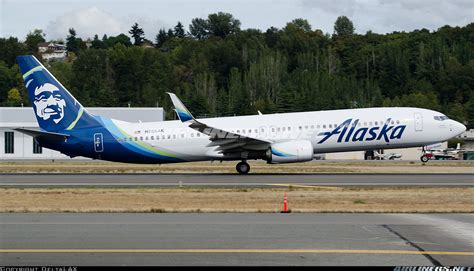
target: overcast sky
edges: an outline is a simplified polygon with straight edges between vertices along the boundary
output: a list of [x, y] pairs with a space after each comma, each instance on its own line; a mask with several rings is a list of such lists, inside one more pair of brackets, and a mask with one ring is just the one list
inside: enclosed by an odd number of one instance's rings
[[171, 28], [180, 20], [187, 28], [193, 18], [199, 17], [206, 18], [208, 14], [221, 11], [230, 13], [240, 20], [242, 29], [256, 28], [264, 31], [271, 26], [282, 28], [288, 22], [296, 18], [303, 18], [308, 20], [314, 29], [319, 29], [332, 34], [334, 22], [339, 15], [346, 15], [352, 20], [358, 33], [364, 33], [369, 30], [379, 33], [386, 33], [396, 31], [408, 31], [424, 28], [435, 30], [444, 25], [461, 26], [473, 22], [474, 12], [474, 0], [331, 0], [164, 0], [139, 0], [133, 1], [115, 0], [0, 0], [0, 37], [14, 36], [23, 40], [27, 33], [34, 29], [42, 29], [47, 34], [46, 39], [66, 39], [68, 28], [73, 27], [79, 36], [85, 38], [98, 34], [101, 38], [103, 34], [112, 35], [127, 33], [133, 23], [138, 22], [145, 32], [147, 38], [153, 40], [160, 27]]

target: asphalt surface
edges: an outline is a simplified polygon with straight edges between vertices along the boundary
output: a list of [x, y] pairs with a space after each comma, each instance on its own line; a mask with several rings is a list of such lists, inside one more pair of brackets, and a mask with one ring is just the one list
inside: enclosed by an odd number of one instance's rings
[[189, 186], [232, 187], [269, 187], [293, 185], [316, 186], [432, 186], [470, 187], [474, 186], [474, 174], [251, 174], [247, 175], [227, 174], [0, 174], [0, 187], [171, 187], [180, 185]]
[[474, 214], [468, 214], [0, 214], [0, 264], [5, 265], [213, 265], [423, 265], [474, 266]]

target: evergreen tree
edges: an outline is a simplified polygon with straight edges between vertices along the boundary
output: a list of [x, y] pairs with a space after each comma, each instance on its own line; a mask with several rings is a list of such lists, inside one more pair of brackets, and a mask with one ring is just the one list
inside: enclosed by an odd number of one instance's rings
[[129, 33], [132, 37], [134, 40], [134, 45], [140, 45], [143, 43], [144, 39], [144, 33], [143, 29], [138, 26], [138, 23], [135, 23], [129, 31]]
[[76, 36], [76, 30], [75, 32], [74, 28], [70, 28], [69, 31], [69, 35], [67, 36], [66, 43], [66, 47], [68, 52], [72, 52], [77, 53], [79, 48], [78, 49], [78, 44]]
[[178, 20], [178, 22], [174, 29], [174, 36], [175, 36], [179, 38], [184, 38], [185, 36], [185, 31], [183, 25]]

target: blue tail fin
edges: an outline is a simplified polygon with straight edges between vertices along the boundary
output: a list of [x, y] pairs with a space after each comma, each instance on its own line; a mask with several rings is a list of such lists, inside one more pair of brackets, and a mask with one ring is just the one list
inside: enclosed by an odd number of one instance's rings
[[56, 78], [32, 55], [17, 56], [17, 61], [20, 67], [26, 87], [28, 91], [29, 99], [32, 105], [36, 115], [38, 123], [41, 129], [51, 132], [57, 132], [87, 127], [98, 126], [99, 124], [94, 117], [89, 114], [83, 107]]

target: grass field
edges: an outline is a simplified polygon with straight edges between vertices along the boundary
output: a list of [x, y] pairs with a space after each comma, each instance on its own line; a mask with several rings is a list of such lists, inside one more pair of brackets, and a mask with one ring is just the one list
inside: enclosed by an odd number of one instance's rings
[[150, 188], [119, 188], [115, 189], [103, 188], [8, 188], [0, 189], [0, 212], [281, 212], [283, 205], [283, 197], [285, 193], [288, 197], [289, 207], [293, 212], [344, 212], [351, 213], [355, 212], [386, 213], [448, 213], [455, 212], [470, 213], [474, 212], [474, 188], [372, 188], [328, 187], [298, 188], [291, 187], [287, 188], [245, 188], [235, 189], [201, 188], [168, 188], [164, 189]]

